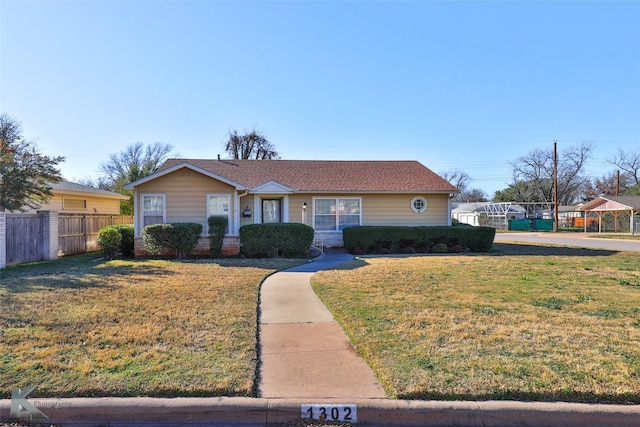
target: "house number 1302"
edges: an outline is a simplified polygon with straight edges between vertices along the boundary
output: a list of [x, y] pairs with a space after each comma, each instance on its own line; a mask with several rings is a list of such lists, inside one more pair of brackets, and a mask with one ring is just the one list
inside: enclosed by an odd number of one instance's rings
[[313, 404], [309, 404], [305, 405], [301, 405], [301, 418], [306, 419], [313, 419], [323, 421], [344, 421], [353, 423], [357, 422], [357, 409], [355, 405]]

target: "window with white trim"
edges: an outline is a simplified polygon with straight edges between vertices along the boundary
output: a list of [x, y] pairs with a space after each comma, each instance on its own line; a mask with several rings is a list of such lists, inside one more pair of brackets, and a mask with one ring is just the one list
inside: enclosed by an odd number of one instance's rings
[[418, 197], [414, 197], [411, 201], [411, 209], [412, 209], [414, 213], [422, 213], [426, 211], [427, 207], [427, 202], [425, 198], [420, 196], [416, 196]]
[[165, 223], [165, 195], [159, 194], [148, 194], [146, 195], [142, 195], [142, 209], [143, 227], [149, 225]]
[[361, 225], [361, 198], [314, 198], [314, 227], [316, 231], [340, 231], [349, 227]]
[[231, 196], [228, 194], [207, 194], [207, 219], [211, 216], [222, 216], [227, 218], [227, 227], [224, 233], [228, 235], [231, 224]]

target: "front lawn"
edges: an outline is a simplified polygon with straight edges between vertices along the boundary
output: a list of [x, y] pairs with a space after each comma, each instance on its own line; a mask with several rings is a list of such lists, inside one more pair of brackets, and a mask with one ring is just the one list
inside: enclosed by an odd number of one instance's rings
[[122, 260], [94, 260], [100, 255], [88, 254], [54, 261], [6, 268], [0, 272], [0, 397], [8, 398], [12, 389], [38, 384], [38, 396], [64, 397], [73, 396], [252, 396], [256, 370], [256, 325], [259, 286], [263, 278], [275, 271], [295, 265], [296, 261], [231, 259], [222, 261]]
[[315, 290], [338, 320], [392, 397], [404, 399], [510, 399], [523, 400], [640, 403], [640, 254], [520, 245], [495, 244], [501, 251], [488, 255], [366, 257], [314, 275], [312, 281]]

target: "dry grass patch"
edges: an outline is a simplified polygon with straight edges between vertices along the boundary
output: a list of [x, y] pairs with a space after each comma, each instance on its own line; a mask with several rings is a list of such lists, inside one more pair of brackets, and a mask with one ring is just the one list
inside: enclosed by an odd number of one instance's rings
[[289, 261], [253, 260], [193, 261], [135, 260], [94, 261], [95, 254], [65, 258], [60, 261], [13, 267], [0, 271], [0, 391], [5, 398], [13, 388], [39, 384], [38, 394], [42, 396], [153, 396], [204, 395], [249, 396], [253, 393], [256, 365], [256, 323], [259, 286], [263, 278], [277, 270], [297, 264]]
[[[580, 250], [572, 251], [562, 247], [562, 255], [474, 255], [365, 258], [313, 275], [313, 287], [351, 337], [358, 350], [370, 364], [391, 396], [400, 398], [435, 399], [516, 399], [640, 403], [640, 258], [638, 254]], [[590, 253], [603, 256], [584, 256]]]

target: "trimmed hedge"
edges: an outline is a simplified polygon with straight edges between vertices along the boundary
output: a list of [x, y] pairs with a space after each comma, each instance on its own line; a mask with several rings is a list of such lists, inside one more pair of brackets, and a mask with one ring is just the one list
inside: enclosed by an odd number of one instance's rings
[[447, 252], [461, 252], [467, 250], [475, 252], [488, 252], [492, 248], [495, 235], [495, 229], [490, 227], [426, 226], [413, 227], [405, 226], [357, 226], [344, 229], [343, 234], [345, 248], [352, 253], [407, 253], [409, 247], [416, 252], [442, 252], [444, 247], [439, 244], [447, 245]]
[[97, 242], [101, 249], [105, 258], [112, 259], [120, 252], [124, 257], [133, 258], [134, 254], [134, 232], [133, 225], [112, 225], [103, 227], [99, 232], [97, 239]]
[[240, 240], [242, 253], [249, 257], [259, 258], [262, 257], [280, 257], [294, 258], [303, 256], [307, 254], [313, 242], [314, 232], [313, 228], [304, 224], [298, 223], [271, 223], [267, 224], [251, 224], [240, 227]]
[[227, 217], [221, 216], [210, 216], [208, 219], [209, 232], [210, 240], [210, 250], [212, 258], [218, 258], [222, 256], [223, 241], [228, 222]]
[[198, 239], [202, 231], [202, 225], [197, 223], [175, 223], [171, 224], [155, 224], [144, 227], [142, 232], [144, 245], [145, 250], [152, 254], [160, 254], [167, 251], [175, 252], [176, 259], [181, 259], [194, 250], [198, 242]]

